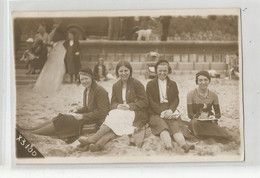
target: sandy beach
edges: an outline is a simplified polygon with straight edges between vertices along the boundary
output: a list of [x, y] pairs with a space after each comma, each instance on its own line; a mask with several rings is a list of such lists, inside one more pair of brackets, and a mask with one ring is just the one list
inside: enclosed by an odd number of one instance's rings
[[[129, 136], [124, 136], [116, 139], [110, 142], [105, 146], [105, 150], [97, 153], [93, 153], [89, 151], [83, 152], [74, 150], [79, 142], [77, 141], [71, 144], [67, 144], [63, 141], [55, 137], [35, 135], [27, 132], [22, 132], [23, 135], [42, 153], [44, 157], [88, 157], [95, 156], [99, 157], [104, 156], [152, 156], [156, 155], [169, 156], [179, 155], [188, 156], [226, 156], [224, 155], [238, 156], [242, 154], [241, 152], [240, 127], [242, 120], [239, 115], [239, 104], [240, 100], [239, 89], [239, 80], [227, 80], [223, 78], [217, 79], [212, 79], [209, 88], [216, 92], [218, 94], [222, 116], [219, 122], [219, 126], [226, 128], [228, 132], [232, 137], [232, 141], [224, 144], [215, 142], [213, 139], [201, 140], [188, 140], [191, 142], [199, 141], [195, 150], [192, 150], [186, 155], [181, 148], [174, 142], [174, 151], [169, 151], [165, 150], [163, 145], [159, 138], [153, 135], [148, 127], [143, 147], [140, 148], [129, 146]], [[71, 108], [81, 106], [82, 104], [82, 100], [83, 88], [74, 84], [63, 84], [58, 91], [50, 93], [42, 92], [33, 89], [33, 86], [17, 86], [16, 117], [18, 124], [23, 127], [32, 127], [44, 122], [54, 117], [59, 113], [67, 113]], [[171, 75], [170, 78], [177, 82], [179, 91], [180, 103], [178, 109], [181, 111], [183, 119], [187, 120], [186, 97], [187, 93], [196, 87], [194, 75], [184, 74], [186, 75], [177, 74], [179, 75]], [[109, 96], [111, 97], [112, 86], [115, 80], [97, 82], [101, 85], [109, 92]], [[142, 75], [135, 74], [134, 77], [138, 79], [146, 86], [148, 80]]]

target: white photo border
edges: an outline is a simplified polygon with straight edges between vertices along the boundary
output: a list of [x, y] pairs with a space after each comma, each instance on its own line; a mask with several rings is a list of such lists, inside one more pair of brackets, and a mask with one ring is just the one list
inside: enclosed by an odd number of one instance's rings
[[[241, 7], [242, 35], [242, 41], [243, 69], [243, 87], [244, 91], [243, 95], [244, 109], [245, 146], [245, 162], [239, 163], [196, 163], [195, 167], [206, 166], [214, 167], [219, 166], [246, 166], [259, 165], [259, 156], [258, 158], [260, 148], [258, 143], [255, 143], [255, 139], [259, 141], [259, 134], [257, 134], [257, 129], [259, 126], [259, 120], [257, 119], [260, 115], [257, 106], [259, 106], [259, 84], [255, 80], [260, 73], [259, 70], [255, 70], [260, 61], [256, 59], [259, 55], [258, 44], [255, 40], [259, 31], [259, 22], [253, 25], [250, 20], [254, 19], [256, 14], [260, 12], [256, 12], [260, 5], [255, 1], [246, 1], [242, 0], [234, 2], [221, 1], [215, 2], [210, 5], [206, 5], [206, 1], [203, 0], [195, 3], [190, 1], [189, 7], [183, 2], [174, 4], [174, 1], [166, 1], [167, 3], [154, 3], [159, 1], [152, 1], [147, 7], [147, 9], [151, 9], [158, 8], [156, 9], [176, 8], [209, 8], [215, 7], [222, 8]], [[9, 9], [9, 12], [15, 9], [25, 11], [31, 11], [37, 6], [39, 10], [53, 10], [53, 8], [57, 8], [59, 10], [76, 10], [77, 6], [81, 10], [86, 10], [86, 6], [79, 6], [79, 4], [71, 6], [65, 3], [60, 6], [52, 6], [48, 5], [42, 6], [38, 5], [46, 2], [19, 1], [21, 2], [13, 2]], [[124, 4], [120, 3], [116, 6], [107, 4], [101, 9], [146, 9], [144, 5], [138, 6], [128, 6], [130, 2]], [[92, 3], [88, 8], [90, 10], [99, 9], [98, 4]], [[7, 72], [5, 77], [6, 81], [10, 80], [10, 72]], [[11, 136], [14, 137], [14, 123], [11, 122], [12, 133]], [[7, 61], [3, 61], [4, 67], [11, 68]], [[12, 153], [12, 167], [16, 167], [13, 161], [14, 157]], [[7, 34], [10, 34], [10, 25], [9, 23]], [[10, 112], [6, 119], [12, 119]], [[193, 165], [185, 162], [185, 166], [195, 166]], [[160, 164], [159, 167], [169, 167], [164, 164]], [[6, 90], [10, 92], [10, 87], [6, 85]], [[11, 147], [14, 154], [14, 144], [12, 143]], [[20, 166], [28, 168], [37, 166]], [[7, 54], [8, 59], [10, 59], [11, 53]], [[8, 40], [8, 47], [11, 43], [11, 40]], [[164, 5], [168, 3], [172, 5], [173, 6]], [[256, 101], [252, 103], [252, 99], [256, 99]], [[179, 165], [183, 165], [183, 163], [175, 163]], [[8, 13], [9, 19], [10, 23], [10, 13]], [[257, 72], [251, 73], [253, 69]], [[16, 3], [21, 5], [16, 7]], [[9, 129], [7, 126], [7, 136]], [[248, 62], [252, 59], [252, 63]], [[10, 149], [10, 145], [6, 147]], [[71, 167], [66, 165], [63, 167]], [[84, 165], [79, 167], [84, 168]], [[78, 1], [82, 3], [83, 5], [83, 1]], [[258, 27], [254, 29], [255, 25]], [[58, 164], [56, 168], [60, 167]], [[105, 2], [104, 0], [99, 2]], [[10, 93], [6, 94], [10, 96]], [[253, 144], [255, 146], [249, 146]], [[131, 167], [135, 167], [133, 164]]]

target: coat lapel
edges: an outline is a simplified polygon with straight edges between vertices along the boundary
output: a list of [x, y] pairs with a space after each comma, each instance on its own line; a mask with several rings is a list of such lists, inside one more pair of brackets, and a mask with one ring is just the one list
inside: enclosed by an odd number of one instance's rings
[[93, 97], [93, 93], [95, 88], [95, 85], [97, 84], [93, 83], [89, 91], [88, 98], [88, 107]]
[[167, 86], [166, 90], [167, 98], [168, 102], [170, 102], [170, 98], [171, 94], [170, 95], [171, 90], [170, 89], [170, 80], [167, 76]]
[[160, 90], [159, 92], [158, 78], [156, 77], [154, 80], [154, 92], [157, 102], [161, 103], [160, 102], [160, 98], [159, 94]]
[[122, 95], [122, 82], [120, 78], [117, 89], [117, 96], [119, 100], [119, 103], [122, 103], [123, 102]]
[[131, 90], [131, 86], [132, 86], [131, 82], [131, 78], [129, 78], [127, 83], [126, 94], [126, 102], [129, 103], [129, 98]]
[[83, 96], [84, 97], [83, 100], [83, 106], [86, 107], [86, 99], [87, 89], [85, 88]]

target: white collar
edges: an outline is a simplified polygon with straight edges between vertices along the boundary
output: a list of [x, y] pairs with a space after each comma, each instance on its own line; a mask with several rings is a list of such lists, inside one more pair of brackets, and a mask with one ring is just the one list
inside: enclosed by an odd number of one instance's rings
[[164, 84], [167, 82], [167, 79], [161, 80], [162, 79], [158, 79], [158, 82]]

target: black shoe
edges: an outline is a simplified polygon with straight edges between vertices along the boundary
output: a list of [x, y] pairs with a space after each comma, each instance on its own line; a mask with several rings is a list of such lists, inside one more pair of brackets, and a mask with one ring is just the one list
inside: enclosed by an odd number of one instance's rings
[[80, 144], [81, 145], [77, 145], [76, 150], [77, 151], [82, 151], [80, 152], [89, 151], [89, 144], [88, 146]]
[[186, 153], [187, 153], [191, 150], [194, 150], [195, 149], [195, 145], [193, 144], [192, 144], [188, 145], [190, 144], [186, 144], [181, 147], [185, 152]]
[[100, 145], [94, 144], [90, 144], [89, 146], [89, 150], [92, 152], [99, 152], [103, 150], [103, 149]]
[[92, 143], [89, 143], [86, 139], [80, 138], [78, 140], [80, 143], [80, 145], [87, 146], [88, 146]]

